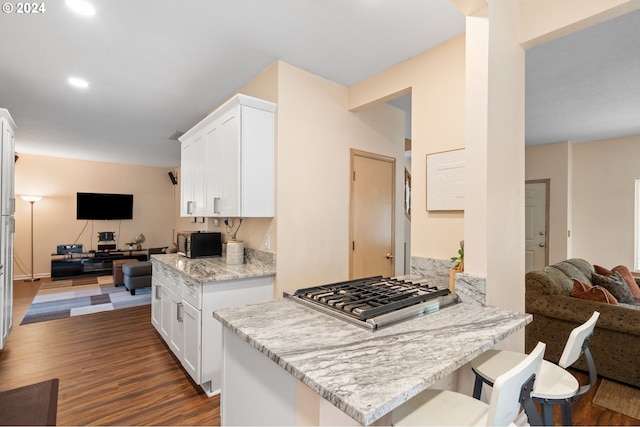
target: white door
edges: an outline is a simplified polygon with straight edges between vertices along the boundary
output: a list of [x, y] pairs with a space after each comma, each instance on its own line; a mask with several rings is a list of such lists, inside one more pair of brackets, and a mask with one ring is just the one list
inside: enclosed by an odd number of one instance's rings
[[527, 182], [525, 186], [525, 262], [526, 272], [536, 269], [542, 268], [548, 264], [548, 226], [547, 222], [548, 214], [548, 187], [549, 183], [547, 179], [546, 181], [535, 181]]
[[351, 201], [351, 225], [350, 278], [359, 278], [380, 275], [387, 277], [394, 276], [395, 268], [394, 255], [395, 241], [394, 231], [395, 225], [395, 159], [383, 156], [352, 150], [351, 157], [352, 172]]

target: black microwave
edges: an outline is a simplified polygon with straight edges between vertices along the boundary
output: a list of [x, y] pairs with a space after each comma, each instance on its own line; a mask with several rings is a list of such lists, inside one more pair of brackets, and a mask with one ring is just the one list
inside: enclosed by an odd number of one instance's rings
[[220, 232], [177, 232], [177, 253], [189, 258], [195, 258], [215, 256], [221, 256], [222, 252], [222, 240]]

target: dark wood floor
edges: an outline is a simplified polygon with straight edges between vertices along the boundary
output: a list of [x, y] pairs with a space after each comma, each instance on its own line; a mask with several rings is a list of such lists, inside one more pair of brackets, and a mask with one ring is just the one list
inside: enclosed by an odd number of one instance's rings
[[[209, 398], [189, 378], [169, 351], [150, 323], [150, 306], [138, 307], [19, 326], [20, 321], [42, 282], [33, 283], [17, 281], [14, 287], [14, 327], [5, 348], [0, 354], [0, 392], [53, 378], [60, 378], [58, 425], [220, 425], [219, 397]], [[597, 389], [582, 397], [573, 407], [574, 425], [640, 425], [640, 421], [590, 403]], [[588, 381], [585, 374], [574, 372], [583, 381]], [[555, 422], [560, 425], [560, 415], [558, 411]]]
[[30, 283], [16, 280], [14, 288], [14, 326], [4, 349], [0, 353], [0, 391], [7, 390], [53, 378], [60, 378], [57, 421], [59, 425], [220, 425], [219, 397], [208, 398], [196, 384], [192, 383], [150, 323], [150, 305], [25, 325], [18, 325], [42, 282]]

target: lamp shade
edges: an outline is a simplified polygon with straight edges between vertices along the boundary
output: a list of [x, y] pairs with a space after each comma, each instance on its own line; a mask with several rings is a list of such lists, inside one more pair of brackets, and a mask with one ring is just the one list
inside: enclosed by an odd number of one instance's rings
[[41, 200], [42, 198], [42, 196], [35, 196], [23, 195], [19, 197], [28, 202], [36, 202]]

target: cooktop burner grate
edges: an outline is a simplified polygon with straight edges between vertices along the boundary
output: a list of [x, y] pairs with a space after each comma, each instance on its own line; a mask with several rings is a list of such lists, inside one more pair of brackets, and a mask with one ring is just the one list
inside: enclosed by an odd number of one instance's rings
[[351, 280], [337, 283], [306, 288], [295, 291], [294, 296], [359, 320], [364, 321], [439, 297], [451, 294], [448, 288], [441, 288], [422, 282], [377, 276], [368, 278]]

